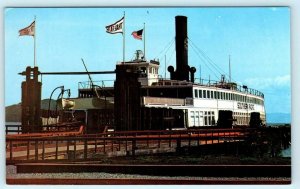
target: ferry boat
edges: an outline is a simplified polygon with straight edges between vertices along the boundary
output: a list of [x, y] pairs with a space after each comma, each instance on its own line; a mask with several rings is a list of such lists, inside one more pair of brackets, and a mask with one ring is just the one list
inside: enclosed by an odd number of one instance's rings
[[[201, 79], [197, 84], [194, 77], [196, 69], [188, 65], [187, 21], [187, 17], [183, 16], [176, 16], [176, 70], [171, 66], [167, 67], [170, 74], [170, 79], [163, 78], [159, 77], [158, 71], [160, 65], [159, 61], [154, 60], [146, 61], [141, 50], [137, 50], [135, 59], [131, 61], [117, 63], [116, 68], [116, 80], [113, 87], [96, 87], [86, 83], [80, 83], [79, 94], [78, 100], [86, 98], [95, 99], [98, 95], [98, 102], [102, 102], [102, 106], [94, 107], [94, 109], [108, 109], [103, 107], [105, 101], [105, 107], [111, 106], [114, 111], [114, 115], [113, 119], [116, 130], [137, 130], [160, 129], [190, 128], [213, 127], [250, 126], [255, 122], [256, 126], [263, 126], [266, 122], [266, 118], [264, 102], [264, 94], [259, 91], [227, 81], [223, 74], [220, 81], [211, 81], [205, 82]], [[97, 114], [99, 122], [99, 110]]]

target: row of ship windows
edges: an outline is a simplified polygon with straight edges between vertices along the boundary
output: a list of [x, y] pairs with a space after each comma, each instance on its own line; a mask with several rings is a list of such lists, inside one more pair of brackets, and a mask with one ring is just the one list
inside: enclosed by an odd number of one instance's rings
[[[243, 113], [237, 112], [233, 112], [233, 119], [237, 120], [236, 121], [235, 123], [238, 125], [248, 125], [250, 121], [250, 118], [251, 114], [249, 113]], [[265, 120], [265, 116], [263, 115], [261, 115], [261, 119], [264, 120]]]
[[237, 112], [233, 112], [233, 116], [246, 116], [250, 117], [251, 113], [247, 113]]
[[149, 73], [152, 74], [158, 74], [158, 68], [150, 67], [149, 68]]
[[214, 111], [191, 111], [191, 125], [189, 126], [200, 126], [198, 125], [205, 126], [211, 126], [216, 124], [215, 119]]
[[263, 101], [259, 99], [251, 97], [249, 97], [241, 95], [229, 93], [223, 92], [206, 90], [202, 90], [194, 89], [194, 98], [214, 99], [229, 100], [239, 101], [244, 102], [258, 104], [263, 105]]
[[[190, 115], [191, 121], [191, 125], [189, 126], [212, 126], [216, 124], [214, 111], [191, 111], [191, 117]], [[235, 122], [236, 125], [248, 125], [250, 120], [250, 113], [247, 113], [233, 112], [233, 119], [237, 120]]]
[[233, 122], [237, 125], [248, 125], [250, 120], [250, 113], [249, 113], [233, 112], [233, 119], [237, 121]]
[[235, 122], [236, 125], [248, 125], [250, 120], [250, 117], [246, 116], [248, 117], [242, 116], [233, 116], [233, 119], [237, 120]]

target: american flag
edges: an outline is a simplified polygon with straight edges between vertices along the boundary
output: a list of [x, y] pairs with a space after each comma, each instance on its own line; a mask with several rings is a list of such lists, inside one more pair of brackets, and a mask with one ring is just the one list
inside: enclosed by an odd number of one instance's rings
[[143, 29], [140, 30], [132, 32], [132, 34], [135, 39], [142, 40]]
[[34, 36], [35, 34], [35, 21], [33, 21], [29, 26], [20, 30], [19, 31], [19, 36], [27, 35]]

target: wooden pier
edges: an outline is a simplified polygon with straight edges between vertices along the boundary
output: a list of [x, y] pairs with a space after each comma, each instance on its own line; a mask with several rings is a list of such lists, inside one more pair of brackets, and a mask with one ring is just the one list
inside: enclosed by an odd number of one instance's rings
[[[163, 153], [180, 151], [182, 149], [194, 149], [201, 146], [221, 144], [233, 144], [247, 141], [257, 143], [256, 138], [264, 138], [269, 140], [266, 135], [272, 136], [274, 129], [240, 129], [210, 129], [178, 130], [141, 131], [134, 131], [112, 132], [93, 134], [82, 134], [82, 132], [70, 132], [68, 131], [49, 134], [50, 133], [20, 135], [6, 136], [6, 156], [7, 164], [12, 164], [20, 162], [33, 162], [84, 161], [101, 159], [103, 156], [133, 156], [141, 154]], [[281, 139], [277, 139], [282, 147], [287, 142]]]
[[247, 130], [239, 129], [235, 130], [227, 129], [213, 129], [209, 130], [193, 130], [171, 131], [146, 131], [124, 132], [111, 132], [98, 134], [80, 135], [73, 136], [65, 134], [49, 136], [44, 136], [29, 134], [32, 137], [11, 137], [7, 134], [6, 141], [6, 156], [7, 164], [13, 164], [17, 162], [63, 161], [86, 160], [101, 158], [101, 155], [124, 155], [133, 155], [147, 153], [151, 153], [151, 151], [161, 152], [174, 151], [179, 148], [213, 144], [243, 141], [248, 132]]

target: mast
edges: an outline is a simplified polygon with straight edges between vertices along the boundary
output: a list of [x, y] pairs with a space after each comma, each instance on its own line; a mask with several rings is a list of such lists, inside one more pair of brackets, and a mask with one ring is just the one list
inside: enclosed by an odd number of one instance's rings
[[34, 18], [34, 37], [33, 35], [34, 41], [34, 67], [36, 67], [36, 32], [37, 34], [36, 29], [36, 15]]
[[143, 30], [144, 34], [144, 41], [143, 39], [144, 43], [144, 60], [146, 60], [146, 52], [145, 48], [146, 38], [145, 23], [144, 24], [144, 29], [143, 27], [144, 32]]
[[229, 81], [230, 83], [231, 81], [231, 59], [230, 58], [231, 58], [229, 54]]
[[125, 10], [124, 13], [124, 19], [123, 24], [124, 22], [123, 31], [123, 63], [125, 63], [125, 19], [126, 21], [125, 16]]

